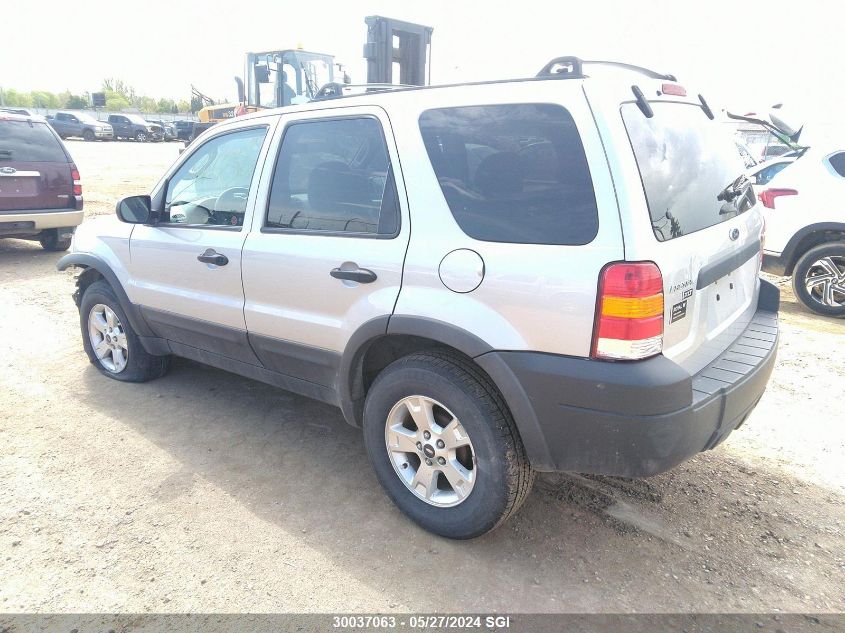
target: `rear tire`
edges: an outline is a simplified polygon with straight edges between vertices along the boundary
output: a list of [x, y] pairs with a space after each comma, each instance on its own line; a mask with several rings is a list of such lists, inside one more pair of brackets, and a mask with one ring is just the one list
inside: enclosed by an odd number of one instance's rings
[[818, 314], [840, 318], [845, 317], [845, 242], [829, 242], [814, 247], [801, 256], [794, 268], [792, 280], [794, 293], [804, 306]]
[[[103, 374], [113, 379], [126, 382], [145, 382], [164, 376], [168, 371], [170, 364], [170, 356], [157, 356], [149, 354], [142, 346], [112, 288], [107, 282], [101, 280], [91, 284], [85, 291], [80, 302], [80, 323], [84, 349], [91, 363]], [[104, 327], [98, 328], [97, 321]], [[120, 352], [116, 354], [118, 347]]]
[[[429, 351], [410, 355], [395, 361], [379, 374], [366, 396], [363, 424], [366, 449], [381, 485], [401, 511], [425, 529], [447, 538], [468, 539], [482, 535], [499, 526], [518, 510], [530, 491], [535, 477], [513, 419], [497, 389], [471, 362], [449, 352]], [[426, 437], [425, 420], [434, 420]], [[428, 403], [426, 407], [416, 408], [416, 403]], [[411, 412], [425, 411], [421, 418]], [[398, 443], [400, 436], [411, 444]], [[451, 443], [461, 447], [450, 451]], [[427, 487], [421, 480], [432, 482]]]
[[85, 129], [83, 133], [83, 140], [87, 142], [93, 142], [95, 139], [95, 135], [93, 131], [89, 129]]
[[69, 235], [59, 240], [57, 229], [49, 229], [42, 232], [39, 237], [39, 241], [43, 249], [55, 252], [66, 251], [71, 245], [72, 236]]

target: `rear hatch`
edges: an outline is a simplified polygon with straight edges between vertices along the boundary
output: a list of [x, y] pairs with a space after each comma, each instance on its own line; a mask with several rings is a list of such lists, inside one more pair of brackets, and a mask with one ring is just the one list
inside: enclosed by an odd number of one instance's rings
[[635, 218], [640, 230], [630, 237], [626, 233], [626, 259], [645, 259], [654, 261], [660, 269], [664, 286], [664, 321], [663, 354], [692, 371], [697, 371], [713, 360], [741, 333], [756, 308], [763, 224], [750, 182], [743, 175], [744, 167], [725, 124], [708, 118], [699, 101], [651, 100], [652, 117], [647, 117], [636, 102], [622, 104], [621, 113], [640, 175], [648, 209]]
[[0, 117], [0, 212], [45, 209], [74, 208], [72, 165], [60, 141], [46, 122], [32, 120], [22, 117]]

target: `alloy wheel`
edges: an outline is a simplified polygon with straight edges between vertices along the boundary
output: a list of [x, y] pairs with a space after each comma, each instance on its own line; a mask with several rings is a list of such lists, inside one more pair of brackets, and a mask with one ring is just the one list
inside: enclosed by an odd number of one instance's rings
[[110, 372], [119, 373], [126, 367], [128, 360], [128, 345], [125, 331], [116, 313], [109, 306], [102, 304], [95, 304], [89, 313], [88, 326], [89, 340], [96, 356], [101, 365]]
[[809, 295], [816, 301], [826, 306], [837, 308], [845, 305], [845, 256], [828, 256], [814, 262], [808, 269], [804, 279], [804, 284]]
[[456, 506], [465, 500], [472, 491], [477, 477], [475, 453], [468, 434], [458, 418], [442, 404], [429, 397], [416, 395], [404, 398], [394, 405], [388, 416], [385, 427], [385, 443], [389, 458], [398, 477], [413, 494], [430, 505], [441, 507]]

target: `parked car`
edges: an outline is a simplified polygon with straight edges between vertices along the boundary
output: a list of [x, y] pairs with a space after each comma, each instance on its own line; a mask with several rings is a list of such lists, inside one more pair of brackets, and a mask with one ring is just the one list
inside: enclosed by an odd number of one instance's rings
[[170, 141], [176, 139], [176, 135], [175, 130], [172, 123], [161, 120], [146, 120], [151, 124], [157, 126], [162, 130], [163, 140], [166, 141]]
[[845, 150], [838, 146], [830, 147], [812, 146], [790, 165], [772, 178], [758, 195], [765, 207], [766, 231], [764, 258], [764, 270], [774, 274], [792, 276], [792, 284], [796, 296], [809, 310], [828, 316], [845, 317], [845, 213], [843, 209], [845, 197]]
[[428, 530], [452, 538], [477, 537], [505, 521], [524, 502], [537, 471], [571, 471], [630, 477], [653, 475], [717, 445], [744, 422], [760, 398], [773, 366], [778, 335], [778, 289], [759, 278], [763, 219], [735, 149], [705, 101], [667, 76], [644, 70], [602, 77], [601, 65], [584, 76], [576, 59], [550, 62], [537, 79], [375, 92], [238, 117], [207, 130], [185, 150], [148, 196], [128, 196], [117, 205], [117, 215], [84, 224], [58, 268], [77, 267], [83, 344], [92, 364], [109, 379], [144, 382], [166, 374], [171, 355], [184, 356], [336, 405], [350, 424], [363, 427], [365, 448], [382, 487], [403, 512]]
[[83, 220], [83, 202], [80, 175], [60, 138], [43, 117], [0, 113], [0, 237], [38, 240], [44, 249], [54, 251], [66, 250], [70, 245], [74, 230]]
[[90, 115], [85, 113], [58, 112], [53, 116], [47, 118], [48, 123], [54, 128], [61, 138], [78, 137], [90, 142], [96, 140], [113, 140], [114, 136], [112, 126], [108, 123], [99, 121]]
[[194, 122], [185, 120], [176, 120], [173, 124], [177, 139], [190, 142], [193, 138]]
[[114, 136], [118, 139], [131, 139], [140, 142], [159, 140], [163, 140], [163, 132], [159, 126], [147, 122], [140, 115], [134, 114], [109, 114], [108, 121], [114, 129]]

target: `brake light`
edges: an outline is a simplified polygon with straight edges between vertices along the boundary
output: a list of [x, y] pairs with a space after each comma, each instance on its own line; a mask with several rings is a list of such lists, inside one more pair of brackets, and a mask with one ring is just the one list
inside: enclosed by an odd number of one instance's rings
[[796, 195], [798, 194], [797, 190], [791, 189], [783, 189], [774, 188], [770, 189], [766, 189], [758, 194], [758, 199], [762, 202], [764, 206], [770, 209], [775, 209], [775, 200], [777, 197], [784, 196]]
[[81, 178], [80, 174], [78, 170], [75, 166], [71, 166], [71, 176], [73, 183], [73, 195], [82, 195], [82, 191]]
[[679, 96], [683, 97], [687, 95], [685, 88], [677, 84], [667, 83], [663, 83], [661, 89], [662, 93], [665, 95], [670, 95]]
[[591, 355], [595, 358], [622, 360], [633, 360], [645, 358], [658, 354], [662, 351], [663, 322], [664, 307], [662, 274], [654, 262], [621, 262], [607, 265], [600, 274], [595, 325]]

